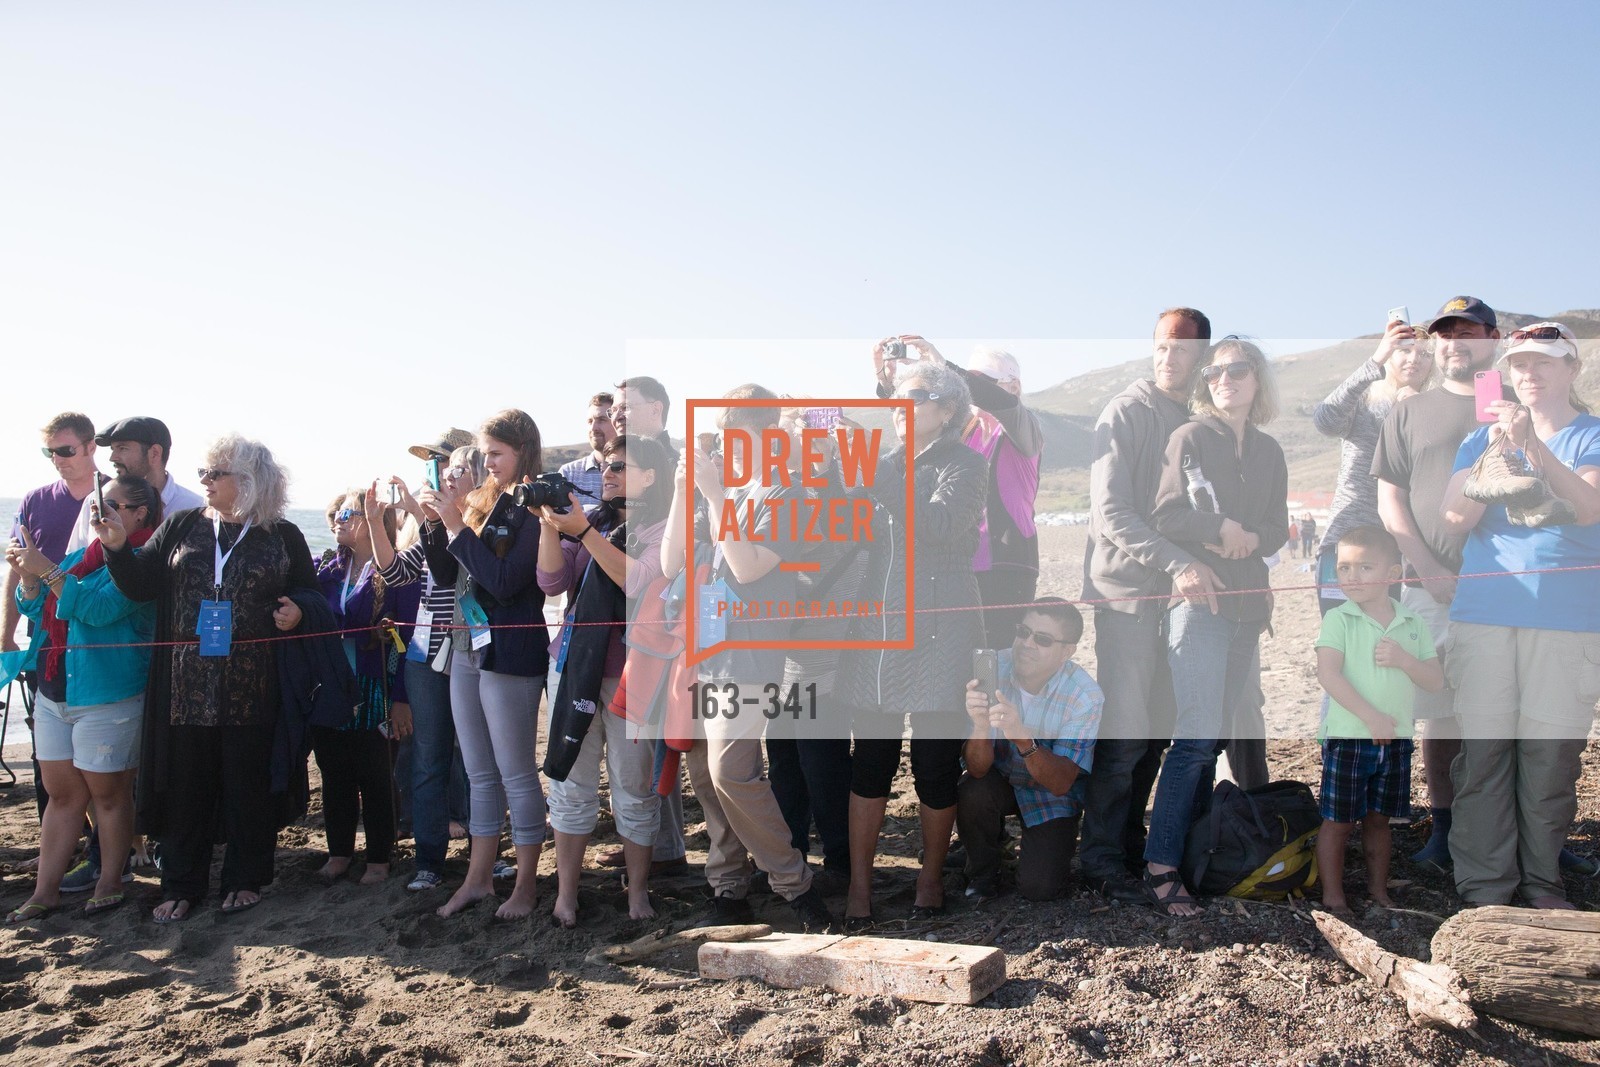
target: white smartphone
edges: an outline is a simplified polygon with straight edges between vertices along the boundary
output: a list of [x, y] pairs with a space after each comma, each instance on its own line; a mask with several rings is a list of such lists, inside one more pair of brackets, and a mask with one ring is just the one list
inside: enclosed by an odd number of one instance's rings
[[[1389, 309], [1388, 316], [1388, 324], [1399, 322], [1409, 324], [1411, 321], [1407, 305]], [[1414, 339], [1407, 339], [1401, 342], [1402, 347], [1413, 347], [1415, 343]]]

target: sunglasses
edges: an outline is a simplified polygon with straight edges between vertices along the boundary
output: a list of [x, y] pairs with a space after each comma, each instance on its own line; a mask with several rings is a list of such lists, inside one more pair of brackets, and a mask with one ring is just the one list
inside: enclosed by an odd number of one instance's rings
[[627, 461], [610, 461], [604, 465], [604, 469], [609, 472], [615, 473], [619, 473], [625, 470], [628, 466]]
[[350, 522], [359, 517], [363, 517], [363, 513], [352, 508], [347, 507], [341, 509], [335, 514], [334, 519], [336, 524], [345, 524]]
[[114, 499], [106, 498], [104, 502], [105, 507], [119, 512], [123, 510], [134, 510], [145, 505], [137, 505], [129, 503], [120, 503]]
[[234, 472], [220, 469], [202, 468], [197, 468], [197, 476], [201, 481], [218, 479], [222, 477], [231, 476]]
[[1015, 636], [1017, 641], [1024, 642], [1030, 642], [1040, 649], [1047, 649], [1059, 644], [1068, 644], [1072, 643], [1048, 633], [1037, 631], [1019, 622], [1015, 628]]
[[918, 405], [931, 401], [937, 401], [942, 399], [942, 395], [922, 388], [910, 388], [900, 394], [896, 394], [894, 399], [902, 400], [909, 399]]
[[51, 447], [41, 446], [41, 453], [47, 458], [53, 457], [66, 458], [71, 458], [76, 456], [81, 446], [77, 445], [63, 445], [65, 446]]
[[1548, 326], [1529, 329], [1521, 329], [1513, 331], [1509, 336], [1508, 341], [1514, 343], [1526, 340], [1543, 341], [1569, 340], [1558, 327]]
[[1244, 380], [1253, 370], [1253, 365], [1248, 361], [1236, 361], [1223, 365], [1209, 365], [1201, 369], [1201, 377], [1208, 383], [1214, 383], [1220, 380], [1225, 373], [1231, 380]]

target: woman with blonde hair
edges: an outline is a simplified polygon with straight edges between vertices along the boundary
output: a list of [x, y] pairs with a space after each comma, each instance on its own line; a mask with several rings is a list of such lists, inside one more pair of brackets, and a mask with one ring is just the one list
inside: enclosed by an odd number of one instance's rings
[[1425, 389], [1433, 369], [1426, 338], [1404, 321], [1390, 322], [1375, 352], [1313, 410], [1313, 423], [1321, 434], [1340, 439], [1340, 464], [1328, 522], [1317, 551], [1317, 577], [1319, 606], [1324, 614], [1343, 600], [1334, 571], [1337, 543], [1344, 532], [1363, 525], [1382, 526], [1377, 499], [1377, 480], [1372, 475], [1372, 464], [1385, 416], [1397, 401]]
[[[273, 800], [273, 741], [279, 713], [279, 677], [273, 637], [298, 628], [303, 612], [289, 594], [315, 590], [316, 576], [303, 533], [284, 517], [288, 477], [265, 445], [230, 434], [211, 445], [199, 474], [207, 506], [171, 514], [137, 553], [117, 512], [109, 512], [95, 527], [114, 583], [132, 601], [157, 601], [157, 647], [152, 658], [137, 791], [140, 830], [162, 840], [162, 901], [152, 916], [157, 923], [183, 922], [207, 893], [214, 831], [220, 822], [227, 844], [221, 871], [222, 912], [231, 913], [257, 906], [262, 888], [272, 880], [278, 819]], [[203, 633], [198, 644], [184, 640]]]
[[422, 539], [434, 580], [455, 585], [461, 629], [451, 630], [450, 694], [453, 717], [470, 784], [470, 858], [467, 878], [438, 913], [448, 917], [493, 893], [493, 872], [503, 814], [509, 804], [517, 867], [513, 893], [498, 909], [495, 917], [508, 920], [529, 917], [535, 905], [537, 864], [545, 834], [546, 808], [536, 761], [537, 713], [549, 666], [548, 635], [543, 613], [544, 595], [536, 580], [540, 524], [527, 508], [514, 505], [511, 489], [541, 470], [541, 436], [533, 419], [521, 410], [507, 409], [487, 419], [478, 431], [487, 477], [476, 491], [459, 482], [442, 482], [439, 490], [426, 488], [417, 496], [425, 517]]

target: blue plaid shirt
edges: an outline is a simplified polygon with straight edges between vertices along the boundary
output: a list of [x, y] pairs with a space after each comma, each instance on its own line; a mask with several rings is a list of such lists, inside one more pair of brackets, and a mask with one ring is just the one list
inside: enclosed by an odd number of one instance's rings
[[1003, 649], [998, 655], [998, 686], [1000, 698], [1018, 708], [1021, 720], [1040, 745], [1076, 764], [1082, 773], [1066, 795], [1057, 797], [1038, 783], [1027, 770], [1022, 759], [1016, 758], [1014, 746], [994, 729], [995, 758], [992, 773], [1003, 773], [1012, 785], [1024, 826], [1037, 826], [1053, 819], [1076, 816], [1081, 812], [1087, 775], [1092, 770], [1093, 750], [1105, 698], [1097, 683], [1077, 664], [1069, 661], [1036, 696], [1025, 696], [1012, 678], [1012, 651]]
[[582, 505], [586, 507], [599, 502], [601, 497], [603, 472], [601, 462], [596, 460], [592, 450], [580, 459], [568, 462], [559, 468], [559, 473], [581, 489], [590, 494], [592, 498], [579, 497]]

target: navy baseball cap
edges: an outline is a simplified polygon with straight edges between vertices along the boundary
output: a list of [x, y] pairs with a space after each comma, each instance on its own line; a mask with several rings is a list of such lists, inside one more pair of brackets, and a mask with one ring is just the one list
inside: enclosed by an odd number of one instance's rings
[[160, 445], [166, 454], [171, 452], [171, 437], [167, 426], [160, 419], [144, 416], [134, 416], [117, 421], [95, 436], [95, 442], [103, 447], [117, 441], [133, 441], [148, 445]]
[[1478, 323], [1491, 330], [1497, 328], [1496, 312], [1488, 305], [1475, 297], [1465, 296], [1458, 296], [1446, 302], [1435, 316], [1427, 325], [1426, 329], [1430, 334], [1443, 321], [1459, 318]]

